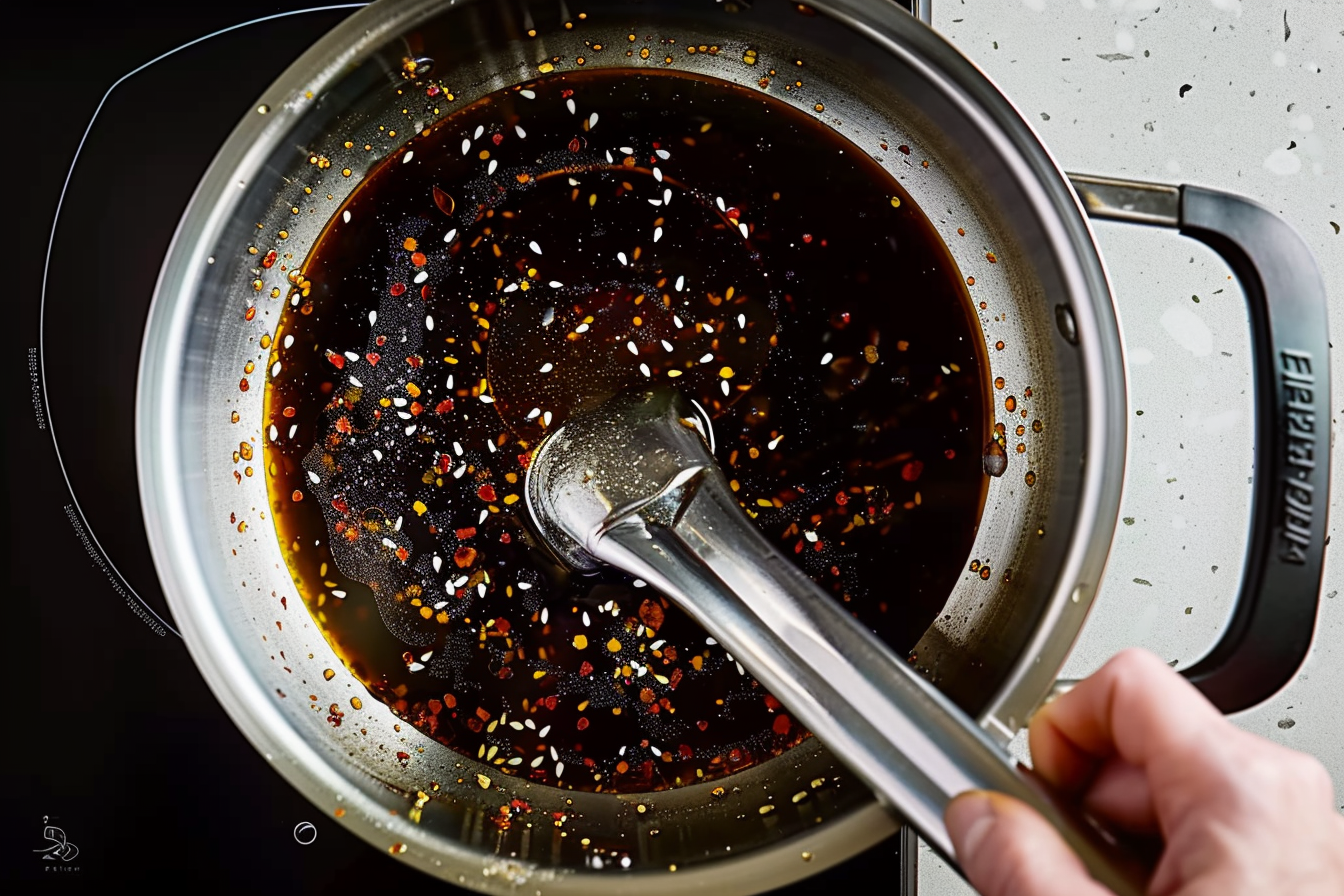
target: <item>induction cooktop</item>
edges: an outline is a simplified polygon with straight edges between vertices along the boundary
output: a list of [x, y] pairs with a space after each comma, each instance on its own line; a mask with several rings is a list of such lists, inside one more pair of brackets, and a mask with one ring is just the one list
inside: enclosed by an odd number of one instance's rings
[[[10, 635], [20, 649], [10, 651], [3, 879], [23, 890], [103, 891], [120, 882], [242, 890], [314, 892], [436, 884], [351, 835], [292, 789], [244, 739], [210, 693], [177, 634], [144, 537], [135, 471], [134, 400], [141, 336], [158, 271], [182, 211], [219, 145], [268, 84], [315, 39], [363, 4], [325, 5], [236, 0], [223, 4], [99, 4], [81, 11], [53, 5], [28, 10], [25, 29], [6, 34], [3, 77], [10, 114], [3, 169], [11, 176], [9, 223], [12, 375], [28, 374], [4, 433]], [[879, 887], [913, 892], [913, 835], [901, 834], [841, 866], [780, 892], [795, 894]]]

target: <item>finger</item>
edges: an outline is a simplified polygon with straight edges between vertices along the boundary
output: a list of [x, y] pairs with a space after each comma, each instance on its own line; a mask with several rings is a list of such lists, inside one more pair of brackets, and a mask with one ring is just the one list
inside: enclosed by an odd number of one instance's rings
[[1031, 721], [1029, 738], [1034, 767], [1040, 775], [1060, 790], [1074, 793], [1089, 784], [1101, 761], [1116, 755], [1138, 768], [1146, 768], [1154, 756], [1169, 762], [1175, 757], [1188, 757], [1230, 723], [1191, 685], [1148, 651], [1133, 649], [1118, 654], [1097, 672], [1040, 710]]
[[1154, 805], [1152, 789], [1146, 771], [1117, 757], [1104, 763], [1091, 785], [1084, 794], [1082, 804], [1089, 813], [1111, 823], [1117, 828], [1133, 835], [1154, 836], [1161, 833]]
[[1079, 859], [1040, 815], [1023, 803], [1001, 794], [984, 791], [970, 791], [959, 796], [950, 803], [944, 816], [958, 861], [971, 884], [984, 896], [1109, 896], [1108, 891], [1093, 881]]

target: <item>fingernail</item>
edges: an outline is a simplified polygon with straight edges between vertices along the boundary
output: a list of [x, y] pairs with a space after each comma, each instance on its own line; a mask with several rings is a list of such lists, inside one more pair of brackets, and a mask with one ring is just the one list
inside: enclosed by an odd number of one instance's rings
[[953, 840], [958, 861], [963, 862], [974, 854], [995, 823], [996, 817], [990, 798], [984, 792], [972, 791], [959, 796], [949, 804], [945, 814], [945, 820]]

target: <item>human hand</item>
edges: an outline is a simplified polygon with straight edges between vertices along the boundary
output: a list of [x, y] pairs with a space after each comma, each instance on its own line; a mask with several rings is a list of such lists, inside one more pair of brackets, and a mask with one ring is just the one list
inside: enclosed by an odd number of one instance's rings
[[[1162, 837], [1163, 849], [1148, 891], [1151, 896], [1244, 896], [1286, 892], [1299, 896], [1344, 893], [1344, 820], [1335, 807], [1332, 780], [1318, 760], [1243, 731], [1224, 718], [1195, 688], [1150, 652], [1129, 649], [1040, 711], [1030, 722], [1029, 743], [1035, 771], [1062, 795], [1079, 801], [1096, 818], [1138, 837]], [[970, 882], [985, 896], [1101, 896], [1110, 892], [1092, 880], [1079, 860], [1040, 815], [1022, 803], [1002, 794], [974, 791], [956, 797], [944, 815], [960, 863]]]

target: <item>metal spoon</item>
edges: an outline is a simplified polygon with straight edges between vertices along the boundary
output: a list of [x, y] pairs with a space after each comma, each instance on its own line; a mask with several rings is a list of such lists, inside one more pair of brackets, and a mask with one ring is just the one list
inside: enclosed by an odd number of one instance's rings
[[607, 564], [648, 581], [683, 607], [869, 786], [950, 861], [954, 851], [942, 815], [953, 796], [973, 788], [1005, 792], [1033, 806], [1055, 826], [1097, 880], [1123, 896], [1142, 894], [1151, 868], [1074, 808], [1055, 798], [1027, 767], [1016, 764], [967, 716], [785, 558], [749, 523], [702, 439], [707, 427], [675, 390], [658, 388], [621, 394], [596, 409], [570, 418], [543, 441], [527, 472], [527, 501], [533, 520], [552, 548], [574, 568], [591, 569]]

